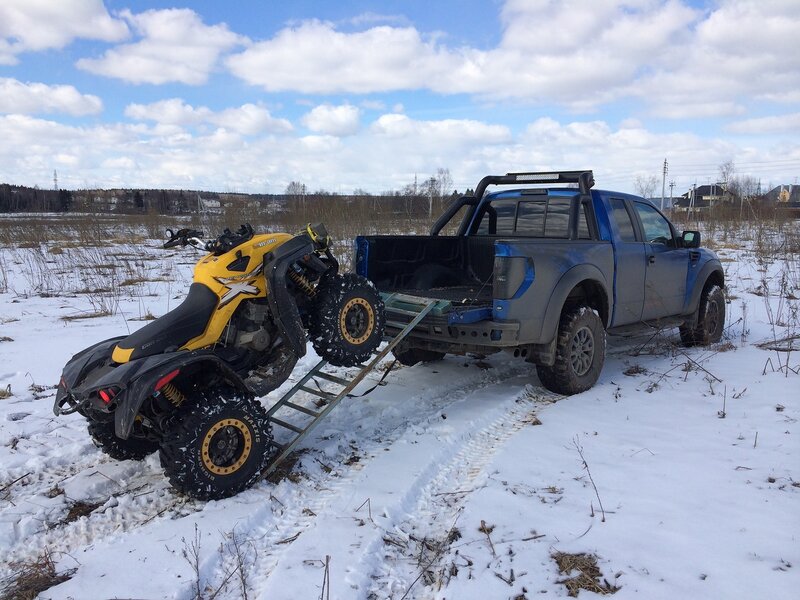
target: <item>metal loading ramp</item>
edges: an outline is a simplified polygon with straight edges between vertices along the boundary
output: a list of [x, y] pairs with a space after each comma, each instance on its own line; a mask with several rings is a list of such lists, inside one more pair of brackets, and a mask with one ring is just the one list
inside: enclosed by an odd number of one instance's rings
[[[407, 324], [386, 320], [387, 328], [401, 329], [396, 335], [384, 338], [389, 342], [380, 350], [373, 351], [371, 360], [365, 364], [356, 365], [361, 368], [353, 378], [342, 377], [323, 370], [329, 366], [327, 360], [321, 360], [269, 409], [267, 416], [272, 425], [290, 432], [290, 440], [283, 444], [275, 444], [279, 449], [279, 454], [262, 473], [261, 478], [265, 478], [276, 469], [294, 450], [313, 428], [329, 414], [344, 398], [348, 397], [355, 388], [431, 311], [439, 312], [451, 304], [446, 301], [395, 294], [383, 295], [388, 317], [391, 314], [400, 314], [412, 318]], [[318, 411], [293, 401], [294, 397], [301, 392], [317, 396], [327, 402]], [[325, 383], [329, 389], [323, 390], [319, 380]]]

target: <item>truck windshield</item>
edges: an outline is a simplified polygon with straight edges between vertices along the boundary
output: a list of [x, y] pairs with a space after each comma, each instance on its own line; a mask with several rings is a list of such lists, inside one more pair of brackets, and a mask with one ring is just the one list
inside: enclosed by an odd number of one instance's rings
[[[501, 235], [569, 239], [569, 213], [572, 200], [578, 196], [570, 196], [553, 196], [528, 199], [523, 197], [511, 198], [499, 198], [483, 205], [473, 227], [472, 235]], [[578, 239], [591, 239], [586, 212], [586, 205], [582, 205], [579, 215]]]

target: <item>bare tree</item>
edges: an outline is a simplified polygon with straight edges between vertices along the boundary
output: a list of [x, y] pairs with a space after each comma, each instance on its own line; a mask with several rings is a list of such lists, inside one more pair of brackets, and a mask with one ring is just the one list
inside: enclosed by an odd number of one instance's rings
[[644, 198], [652, 198], [655, 192], [657, 185], [657, 177], [654, 175], [646, 176], [637, 175], [634, 181], [634, 189], [638, 195]]

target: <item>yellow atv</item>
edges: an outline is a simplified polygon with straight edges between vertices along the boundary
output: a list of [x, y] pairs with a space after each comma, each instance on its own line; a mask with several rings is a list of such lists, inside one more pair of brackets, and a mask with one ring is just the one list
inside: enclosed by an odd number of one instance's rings
[[201, 232], [189, 229], [169, 230], [165, 248], [190, 245], [208, 252], [195, 266], [194, 280], [184, 301], [176, 308], [128, 336], [103, 341], [76, 354], [64, 368], [53, 409], [57, 415], [78, 412], [87, 419], [89, 432], [97, 446], [115, 459], [139, 459], [158, 449], [162, 465], [174, 488], [201, 499], [230, 497], [254, 482], [274, 457], [276, 449], [264, 407], [256, 400], [286, 381], [298, 359], [304, 355], [308, 338], [319, 355], [334, 365], [351, 366], [365, 361], [382, 340], [385, 310], [379, 294], [370, 281], [353, 273], [339, 274], [327, 231], [322, 224], [310, 226], [299, 234], [255, 234], [250, 224], [233, 233], [227, 229], [213, 241], [203, 241]]

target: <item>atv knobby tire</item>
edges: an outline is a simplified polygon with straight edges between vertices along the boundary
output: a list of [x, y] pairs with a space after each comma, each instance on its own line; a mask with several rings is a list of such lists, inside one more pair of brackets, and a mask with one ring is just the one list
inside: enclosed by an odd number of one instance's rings
[[445, 353], [430, 350], [414, 348], [395, 348], [392, 353], [399, 363], [405, 366], [412, 366], [421, 363], [438, 361], [444, 359]]
[[385, 325], [384, 305], [377, 290], [368, 279], [352, 273], [323, 278], [317, 289], [309, 325], [309, 332], [313, 348], [319, 356], [335, 366], [352, 366], [367, 360], [371, 354], [381, 343]]
[[131, 435], [128, 439], [122, 439], [116, 436], [114, 421], [103, 422], [99, 421], [90, 421], [87, 428], [94, 445], [110, 457], [117, 460], [141, 460], [159, 449], [158, 443]]
[[274, 455], [271, 430], [265, 410], [261, 404], [227, 387], [219, 387], [198, 393], [187, 408], [182, 410], [173, 426], [165, 433], [160, 450], [160, 461], [171, 484], [178, 490], [193, 497], [204, 500], [225, 498], [236, 494], [255, 482]]
[[537, 365], [537, 373], [544, 387], [551, 391], [566, 395], [576, 394], [587, 390], [593, 386], [598, 379], [604, 362], [606, 341], [605, 329], [601, 320], [595, 311], [588, 307], [583, 306], [576, 308], [568, 309], [563, 312], [560, 321], [556, 343], [556, 354], [553, 366]]
[[712, 285], [702, 293], [696, 316], [696, 321], [691, 321], [680, 326], [680, 334], [682, 343], [686, 346], [706, 346], [721, 341], [725, 320], [725, 296], [722, 288], [716, 285]]

